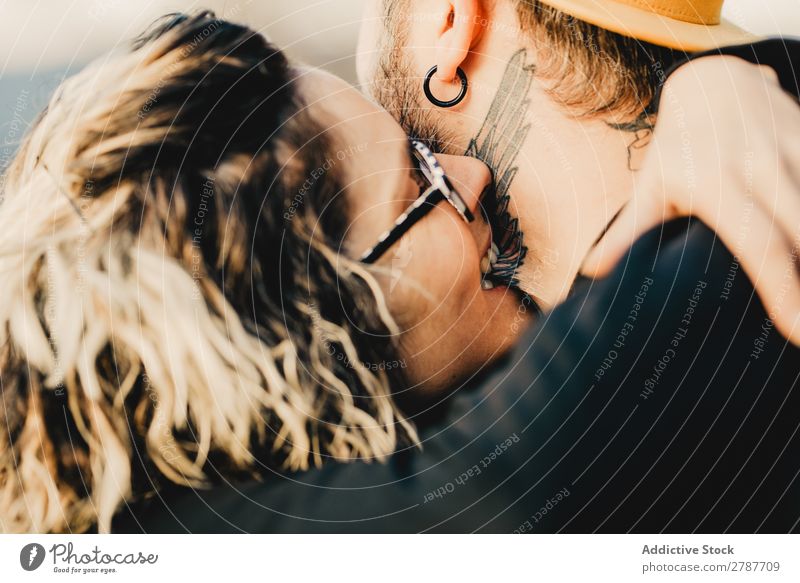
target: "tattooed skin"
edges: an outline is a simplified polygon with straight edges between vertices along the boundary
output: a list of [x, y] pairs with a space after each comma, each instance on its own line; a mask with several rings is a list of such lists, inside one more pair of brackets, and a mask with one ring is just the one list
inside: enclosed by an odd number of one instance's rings
[[[498, 275], [493, 278], [498, 283], [514, 286], [519, 285], [515, 274], [527, 254], [527, 249], [522, 243], [522, 234], [519, 229], [518, 219], [512, 219], [509, 210], [510, 190], [519, 170], [518, 158], [533, 125], [527, 122], [531, 101], [529, 95], [536, 70], [535, 64], [530, 63], [527, 49], [520, 49], [512, 56], [507, 65], [499, 87], [479, 131], [469, 142], [465, 155], [480, 159], [493, 170], [496, 193], [494, 200], [497, 206], [490, 210], [489, 215], [496, 218], [492, 224], [496, 242], [500, 248], [503, 261]], [[635, 154], [648, 145], [652, 137], [655, 116], [644, 110], [635, 120], [624, 123], [606, 123], [612, 129], [632, 134], [634, 139], [627, 145], [627, 167], [633, 172], [641, 157]]]
[[520, 124], [520, 120], [525, 120], [530, 106], [529, 92], [535, 71], [535, 65], [526, 63], [527, 52], [524, 48], [513, 55], [509, 62], [488, 113], [477, 135], [470, 141], [465, 154], [479, 159], [493, 169], [498, 196], [506, 195], [518, 171], [517, 158], [531, 128], [531, 123]]
[[517, 218], [512, 218], [509, 211], [510, 187], [518, 172], [517, 158], [531, 128], [531, 123], [521, 123], [526, 120], [530, 104], [529, 94], [536, 66], [527, 62], [527, 50], [521, 49], [511, 57], [487, 115], [477, 135], [470, 140], [465, 155], [477, 158], [489, 166], [494, 173], [495, 195], [488, 203], [492, 208], [487, 209], [492, 223], [493, 239], [499, 249], [499, 257], [492, 275], [494, 281], [503, 285], [517, 286], [516, 270], [522, 265], [527, 252]]
[[634, 134], [634, 139], [628, 146], [628, 169], [632, 171], [640, 169], [634, 166], [634, 155], [636, 150], [640, 150], [644, 148], [649, 144], [652, 137], [654, 126], [651, 115], [645, 110], [638, 118], [631, 122], [625, 123], [608, 123], [609, 127], [617, 130]]

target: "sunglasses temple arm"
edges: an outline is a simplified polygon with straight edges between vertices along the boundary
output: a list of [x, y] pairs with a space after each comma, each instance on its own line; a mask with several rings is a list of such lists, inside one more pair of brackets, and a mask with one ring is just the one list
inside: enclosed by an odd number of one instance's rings
[[386, 251], [404, 235], [412, 226], [426, 215], [442, 200], [446, 198], [439, 190], [431, 189], [428, 193], [424, 195], [408, 208], [402, 217], [398, 220], [393, 228], [384, 234], [374, 248], [364, 254], [361, 261], [365, 263], [373, 263], [382, 257]]

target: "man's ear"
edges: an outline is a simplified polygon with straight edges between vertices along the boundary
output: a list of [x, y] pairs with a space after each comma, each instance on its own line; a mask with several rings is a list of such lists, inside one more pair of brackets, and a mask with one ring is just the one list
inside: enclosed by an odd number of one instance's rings
[[448, 83], [454, 80], [457, 69], [466, 58], [470, 48], [476, 44], [482, 32], [482, 22], [486, 22], [481, 18], [481, 0], [447, 0], [439, 3], [442, 8], [435, 14], [440, 27], [436, 44], [436, 64], [438, 68], [436, 75], [438, 80]]

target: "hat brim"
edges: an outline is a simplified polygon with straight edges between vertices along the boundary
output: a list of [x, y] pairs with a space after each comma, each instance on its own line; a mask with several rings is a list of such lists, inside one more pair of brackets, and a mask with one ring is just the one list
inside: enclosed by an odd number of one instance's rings
[[648, 10], [613, 1], [559, 0], [542, 0], [543, 3], [558, 9], [579, 19], [623, 35], [658, 45], [688, 52], [707, 50], [726, 46], [756, 42], [760, 37], [743, 29], [724, 19], [718, 25], [706, 25], [689, 23], [658, 14]]

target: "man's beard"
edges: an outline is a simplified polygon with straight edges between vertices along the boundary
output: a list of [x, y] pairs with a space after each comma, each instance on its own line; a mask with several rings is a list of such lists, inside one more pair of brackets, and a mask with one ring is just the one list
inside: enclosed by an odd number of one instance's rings
[[406, 49], [408, 36], [407, 31], [408, 24], [403, 17], [390, 14], [387, 18], [387, 27], [385, 38], [389, 39], [387, 45], [382, 48], [380, 57], [371, 86], [367, 88], [374, 99], [396, 119], [408, 136], [424, 143], [436, 153], [463, 155], [463, 149], [459, 150], [454, 144], [452, 132], [448, 131], [438, 120], [429, 107], [424, 107], [421, 101], [423, 79], [414, 75], [413, 68], [409, 63]]

